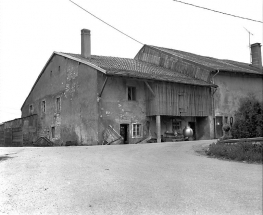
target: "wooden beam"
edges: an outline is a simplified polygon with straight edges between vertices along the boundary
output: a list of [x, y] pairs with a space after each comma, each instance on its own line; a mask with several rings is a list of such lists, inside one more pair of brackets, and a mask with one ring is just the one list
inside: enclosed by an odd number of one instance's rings
[[101, 98], [101, 96], [104, 90], [106, 83], [108, 79], [108, 78], [107, 76], [104, 82], [101, 90], [99, 94], [99, 98]]
[[154, 97], [155, 95], [155, 94], [151, 87], [148, 83], [149, 82], [145, 81], [144, 82], [148, 88], [150, 92], [151, 92]]

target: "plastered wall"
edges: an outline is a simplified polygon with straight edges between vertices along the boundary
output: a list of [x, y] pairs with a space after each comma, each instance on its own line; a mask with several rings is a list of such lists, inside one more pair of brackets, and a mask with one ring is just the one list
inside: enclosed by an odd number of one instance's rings
[[[26, 116], [30, 114], [29, 110], [29, 106], [32, 105], [34, 114], [38, 114], [40, 125], [39, 135], [48, 137], [51, 140], [57, 145], [64, 145], [68, 141], [73, 141], [79, 144], [89, 145], [98, 144], [97, 101], [96, 88], [97, 90], [97, 71], [94, 69], [85, 65], [69, 59], [56, 55], [51, 60], [45, 69], [41, 77], [36, 84], [26, 101], [22, 109], [22, 116]], [[60, 109], [57, 108], [57, 98], [60, 98]], [[43, 111], [42, 102], [45, 101], [45, 112]], [[53, 126], [55, 129], [51, 130]]]

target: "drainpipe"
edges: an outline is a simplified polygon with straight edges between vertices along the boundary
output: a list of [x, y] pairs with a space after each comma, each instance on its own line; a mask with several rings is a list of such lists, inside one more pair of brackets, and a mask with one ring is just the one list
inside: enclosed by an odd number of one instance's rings
[[[213, 123], [214, 125], [214, 138], [216, 138], [216, 125], [215, 110], [215, 102], [214, 95], [217, 89], [216, 87], [214, 91], [212, 94], [212, 102], [213, 112], [212, 110], [213, 114], [212, 112], [214, 121]], [[217, 70], [216, 74], [212, 76], [211, 81], [214, 85], [215, 83], [214, 78], [219, 72], [219, 70]]]

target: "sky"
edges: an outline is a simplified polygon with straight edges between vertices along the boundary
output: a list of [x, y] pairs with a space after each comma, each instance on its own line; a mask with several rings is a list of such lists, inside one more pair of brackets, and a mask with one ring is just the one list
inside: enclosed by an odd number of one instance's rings
[[[78, 7], [68, 0], [0, 0], [0, 123], [6, 121], [21, 117], [20, 109], [45, 64], [54, 51], [80, 54], [80, 31], [84, 28], [91, 30], [91, 53], [95, 55], [134, 58], [137, 52], [141, 49], [142, 45], [114, 30]], [[152, 45], [185, 51], [205, 56], [250, 63], [249, 34], [244, 28], [248, 29], [252, 34], [250, 40], [252, 44], [258, 42], [262, 44], [262, 23], [237, 18], [201, 9], [170, 0], [71, 0], [108, 23], [144, 44]], [[188, 3], [239, 16], [262, 21], [263, 7], [262, 0], [181, 0]]]

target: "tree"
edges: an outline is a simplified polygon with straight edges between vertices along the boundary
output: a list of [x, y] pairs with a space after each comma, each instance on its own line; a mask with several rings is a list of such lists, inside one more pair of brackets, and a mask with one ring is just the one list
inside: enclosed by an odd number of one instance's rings
[[255, 96], [251, 94], [247, 97], [240, 99], [240, 105], [238, 110], [236, 111], [235, 116], [235, 121], [231, 130], [231, 131], [233, 138], [245, 138], [262, 137], [263, 135], [263, 109], [262, 111], [263, 106], [263, 102], [259, 102], [255, 97]]

